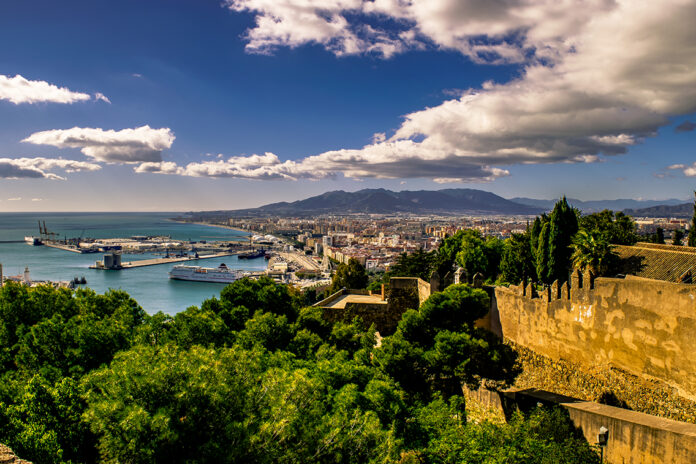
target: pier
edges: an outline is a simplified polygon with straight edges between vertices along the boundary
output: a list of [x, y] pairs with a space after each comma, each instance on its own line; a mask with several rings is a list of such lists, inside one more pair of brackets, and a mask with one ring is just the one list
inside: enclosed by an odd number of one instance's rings
[[109, 270], [113, 270], [128, 269], [149, 266], [197, 260], [223, 257], [236, 255], [239, 252], [224, 252], [222, 253], [218, 253], [207, 255], [202, 255], [197, 257], [193, 256], [175, 257], [168, 257], [148, 259], [125, 262], [122, 262], [118, 268], [112, 268], [101, 266], [96, 264], [89, 267], [90, 269]]

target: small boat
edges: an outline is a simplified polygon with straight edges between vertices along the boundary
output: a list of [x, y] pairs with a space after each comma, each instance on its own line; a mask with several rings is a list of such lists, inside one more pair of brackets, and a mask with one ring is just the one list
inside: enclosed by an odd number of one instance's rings
[[207, 282], [224, 283], [232, 283], [247, 274], [243, 271], [230, 269], [223, 263], [216, 268], [209, 268], [197, 266], [179, 265], [175, 265], [169, 273], [169, 279]]

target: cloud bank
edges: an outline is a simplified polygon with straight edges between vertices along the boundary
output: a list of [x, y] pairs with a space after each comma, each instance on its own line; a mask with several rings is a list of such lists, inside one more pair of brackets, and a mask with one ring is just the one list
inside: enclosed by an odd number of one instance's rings
[[0, 158], [0, 178], [7, 179], [34, 178], [39, 178], [57, 180], [64, 180], [66, 178], [49, 171], [60, 170], [69, 173], [73, 172], [88, 171], [95, 171], [101, 169], [100, 165], [88, 162], [60, 159], [55, 159], [39, 157], [30, 158], [26, 157], [22, 158]]
[[162, 151], [171, 147], [175, 139], [173, 132], [168, 128], [153, 129], [146, 125], [134, 129], [112, 130], [104, 130], [100, 128], [82, 128], [78, 127], [62, 130], [51, 130], [34, 133], [22, 141], [24, 142], [41, 145], [48, 145], [60, 148], [79, 148], [83, 154], [97, 161], [109, 163], [133, 163], [156, 162], [162, 161]]
[[696, 112], [696, 30], [691, 21], [696, 15], [696, 2], [674, 0], [639, 2], [626, 0], [548, 1], [514, 0], [503, 2], [444, 0], [417, 2], [398, 0], [227, 0], [226, 5], [233, 11], [251, 13], [255, 18], [255, 26], [246, 32], [247, 50], [254, 53], [271, 53], [279, 47], [296, 47], [307, 44], [318, 45], [337, 55], [373, 54], [387, 58], [404, 51], [422, 48], [455, 50], [477, 62], [521, 64], [519, 77], [507, 83], [488, 82], [442, 104], [406, 115], [402, 124], [388, 137], [379, 134], [364, 148], [335, 150], [294, 161], [253, 162], [255, 158], [196, 163], [168, 171], [182, 175], [254, 178], [315, 178], [340, 173], [350, 177], [428, 177], [441, 180], [491, 180], [509, 173], [503, 168], [517, 164], [596, 162], [603, 156], [619, 155], [669, 123], [669, 117]]
[[59, 87], [44, 81], [35, 81], [29, 80], [20, 75], [12, 77], [4, 75], [0, 75], [0, 100], [7, 100], [16, 105], [24, 103], [31, 103], [29, 104], [44, 102], [68, 104], [76, 102], [90, 100], [90, 95], [85, 93], [75, 92], [63, 87]]

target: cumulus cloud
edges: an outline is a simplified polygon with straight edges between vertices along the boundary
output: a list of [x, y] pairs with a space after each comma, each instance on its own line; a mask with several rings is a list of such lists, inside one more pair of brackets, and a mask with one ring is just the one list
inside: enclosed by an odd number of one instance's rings
[[[696, 2], [669, 0], [658, 2], [635, 2], [627, 0], [547, 1], [514, 0], [503, 2], [448, 0], [413, 2], [394, 0], [226, 0], [230, 10], [253, 13], [257, 22], [245, 35], [249, 52], [271, 53], [275, 48], [319, 44], [337, 55], [375, 53], [388, 57], [395, 53], [425, 46], [458, 51], [474, 61], [522, 63], [519, 77], [505, 83], [488, 82], [477, 89], [469, 89], [439, 105], [406, 115], [391, 137], [374, 136], [372, 143], [362, 148], [335, 150], [297, 160], [263, 167], [258, 174], [291, 178], [324, 176], [339, 172], [351, 177], [429, 177], [434, 179], [489, 180], [508, 174], [504, 167], [516, 164], [601, 161], [602, 157], [626, 153], [628, 148], [652, 136], [674, 116], [696, 112], [696, 30], [691, 22], [696, 15]], [[196, 167], [199, 174], [237, 173], [235, 162]]]
[[400, 0], [226, 0], [226, 4], [232, 11], [253, 13], [255, 17], [255, 26], [246, 32], [247, 51], [254, 53], [272, 53], [277, 47], [296, 47], [308, 43], [319, 44], [336, 55], [375, 54], [387, 57], [410, 50], [431, 47], [456, 50], [476, 61], [485, 62], [524, 62], [530, 54], [545, 59], [551, 59], [572, 47], [563, 39], [574, 34], [596, 15], [612, 8], [613, 0], [588, 0], [581, 3], [552, 0], [512, 0], [504, 2], [485, 2], [478, 0], [431, 0], [427, 2], [415, 2]]
[[46, 102], [67, 104], [82, 101], [86, 101], [90, 99], [90, 95], [85, 93], [77, 92], [72, 91], [64, 87], [59, 87], [44, 81], [37, 81], [29, 80], [20, 75], [12, 77], [4, 75], [0, 75], [0, 100], [7, 100], [16, 105], [24, 103], [35, 103]]
[[134, 129], [112, 130], [104, 130], [100, 128], [85, 128], [75, 127], [71, 129], [42, 131], [30, 135], [23, 142], [42, 145], [49, 145], [61, 148], [79, 148], [83, 154], [98, 161], [110, 163], [129, 163], [158, 162], [162, 161], [161, 154], [163, 150], [170, 148], [175, 139], [173, 132], [168, 128], [153, 129], [146, 125]]
[[20, 158], [0, 158], [0, 178], [9, 179], [32, 178], [40, 178], [56, 180], [64, 180], [66, 178], [49, 171], [59, 170], [68, 173], [84, 171], [95, 171], [101, 169], [100, 165], [93, 163], [72, 160], [37, 157], [32, 158], [26, 157]]
[[677, 170], [681, 171], [687, 177], [696, 177], [696, 162], [691, 165], [679, 164], [674, 164], [667, 167], [666, 169], [671, 170]]

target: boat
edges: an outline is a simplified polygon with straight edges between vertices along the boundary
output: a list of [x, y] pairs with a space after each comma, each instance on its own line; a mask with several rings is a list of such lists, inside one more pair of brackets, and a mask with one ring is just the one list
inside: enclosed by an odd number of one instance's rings
[[247, 274], [243, 271], [230, 269], [223, 263], [216, 268], [209, 268], [197, 266], [181, 265], [175, 265], [169, 273], [170, 279], [207, 282], [224, 283], [232, 283]]
[[29, 236], [25, 236], [24, 238], [26, 243], [30, 245], [36, 246], [43, 245], [43, 242], [42, 242], [40, 237]]
[[238, 259], [254, 259], [262, 257], [265, 257], [266, 253], [265, 249], [262, 249], [245, 253], [243, 253], [238, 255]]

